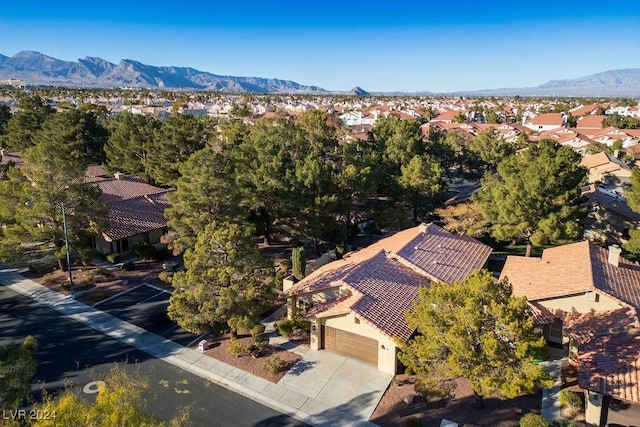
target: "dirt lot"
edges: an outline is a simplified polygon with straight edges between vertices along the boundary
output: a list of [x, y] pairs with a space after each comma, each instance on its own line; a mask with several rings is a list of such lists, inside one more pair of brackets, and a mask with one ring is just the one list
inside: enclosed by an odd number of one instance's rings
[[427, 427], [439, 427], [443, 418], [456, 422], [461, 426], [467, 424], [490, 427], [510, 427], [519, 425], [519, 420], [526, 412], [534, 412], [539, 413], [541, 402], [541, 393], [505, 400], [490, 398], [485, 399], [485, 409], [481, 410], [475, 409], [474, 404], [473, 393], [465, 380], [458, 379], [454, 397], [427, 401], [420, 397], [413, 404], [407, 404], [402, 400], [407, 395], [416, 395], [413, 384], [413, 378], [403, 375], [398, 375], [388, 388], [373, 414], [369, 420], [381, 426], [413, 425]]

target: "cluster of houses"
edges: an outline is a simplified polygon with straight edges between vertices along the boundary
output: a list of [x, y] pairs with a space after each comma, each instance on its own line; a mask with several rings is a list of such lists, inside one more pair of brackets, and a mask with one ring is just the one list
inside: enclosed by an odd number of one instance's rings
[[[583, 154], [582, 165], [588, 169], [590, 183], [582, 189], [591, 213], [585, 224], [585, 241], [547, 249], [540, 258], [508, 256], [500, 277], [512, 285], [514, 295], [527, 298], [535, 324], [550, 344], [568, 347], [572, 363], [577, 367], [579, 387], [587, 394], [587, 421], [600, 425], [612, 416], [608, 408], [614, 402], [623, 402], [636, 410], [640, 404], [640, 265], [622, 258], [620, 246], [628, 239], [629, 230], [640, 227], [640, 214], [633, 212], [626, 203], [624, 191], [631, 179], [631, 167], [619, 158], [618, 153], [586, 155], [586, 148], [596, 142], [611, 147], [618, 140], [621, 148], [632, 154], [640, 141], [640, 130], [602, 128], [603, 115], [592, 114], [602, 105], [585, 105], [566, 113], [535, 113], [539, 106], [533, 102], [502, 105], [498, 112], [504, 124], [488, 124], [471, 108], [471, 100], [449, 99], [409, 100], [341, 99], [337, 101], [325, 98], [296, 100], [284, 97], [277, 102], [252, 101], [246, 104], [253, 114], [265, 117], [280, 109], [294, 116], [310, 108], [324, 108], [352, 130], [351, 138], [364, 138], [380, 117], [394, 113], [402, 119], [428, 118], [422, 128], [423, 132], [459, 130], [470, 137], [489, 127], [494, 127], [506, 141], [515, 141], [524, 133], [531, 140], [550, 138]], [[284, 292], [288, 299], [288, 316], [301, 312], [311, 324], [310, 346], [314, 350], [331, 350], [375, 365], [383, 372], [394, 374], [402, 368], [397, 361], [398, 343], [409, 339], [414, 332], [406, 323], [404, 313], [411, 308], [420, 287], [435, 282], [461, 281], [469, 274], [485, 266], [492, 252], [491, 248], [470, 237], [452, 234], [433, 224], [422, 225], [387, 235], [368, 247], [321, 266], [299, 282], [285, 282]], [[127, 253], [137, 240], [144, 239], [155, 245], [168, 230], [163, 214], [169, 190], [152, 186], [135, 177], [107, 174], [100, 166], [91, 166], [84, 179], [102, 189], [102, 201], [110, 205], [109, 228], [94, 240], [95, 247], [102, 253]], [[210, 103], [189, 103], [182, 107], [182, 114], [227, 115], [239, 100], [227, 96]], [[140, 108], [119, 104], [113, 99], [105, 99], [112, 113], [128, 110], [133, 113], [158, 115], [158, 111], [171, 110], [170, 105], [155, 104]], [[607, 102], [606, 111], [640, 117], [640, 107], [622, 107]], [[3, 152], [0, 163], [21, 163], [18, 154]], [[578, 116], [576, 127], [567, 127], [567, 114]]]

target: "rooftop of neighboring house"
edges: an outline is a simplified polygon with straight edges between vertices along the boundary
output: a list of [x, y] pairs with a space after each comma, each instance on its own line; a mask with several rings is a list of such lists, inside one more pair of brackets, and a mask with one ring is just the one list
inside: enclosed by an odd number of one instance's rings
[[620, 248], [610, 250], [602, 248], [589, 240], [543, 250], [542, 258], [515, 256], [508, 256], [500, 277], [502, 279], [506, 278], [512, 286], [514, 296], [525, 296], [530, 301], [573, 295], [593, 291], [604, 293], [626, 306], [640, 309], [640, 265], [619, 255]]
[[103, 234], [113, 241], [165, 227], [166, 223], [163, 212], [169, 205], [166, 195], [170, 190], [156, 187], [145, 182], [137, 176], [126, 176], [121, 174], [109, 175], [101, 166], [93, 165], [88, 167], [85, 173], [85, 181], [97, 186], [102, 192], [100, 198], [102, 202], [110, 205], [109, 218], [109, 228]]
[[430, 223], [391, 234], [365, 249], [348, 254], [344, 258], [322, 266], [286, 291], [286, 295], [296, 295], [314, 292], [330, 288], [342, 287], [348, 292], [341, 298], [316, 305], [307, 315], [317, 317], [354, 312], [367, 322], [387, 335], [407, 340], [412, 332], [406, 324], [404, 313], [412, 308], [412, 301], [417, 298], [419, 287], [429, 285], [431, 279], [449, 283], [458, 280], [483, 267], [491, 252], [491, 248], [470, 237], [453, 235]]
[[601, 168], [605, 166], [606, 171], [620, 170], [630, 170], [631, 168], [625, 163], [621, 160], [605, 152], [601, 152], [583, 157], [580, 164], [588, 169], [595, 168], [603, 169]]
[[602, 129], [602, 123], [606, 116], [602, 115], [586, 115], [588, 116], [579, 117], [577, 120], [576, 129]]
[[634, 212], [628, 205], [625, 200], [619, 196], [612, 194], [609, 192], [602, 191], [594, 184], [591, 185], [587, 187], [589, 188], [581, 193], [588, 198], [587, 205], [592, 207], [599, 206], [625, 219], [632, 221], [640, 221], [640, 213]]
[[543, 113], [528, 119], [526, 122], [527, 124], [536, 125], [554, 125], [559, 127], [564, 123], [564, 119], [561, 113]]

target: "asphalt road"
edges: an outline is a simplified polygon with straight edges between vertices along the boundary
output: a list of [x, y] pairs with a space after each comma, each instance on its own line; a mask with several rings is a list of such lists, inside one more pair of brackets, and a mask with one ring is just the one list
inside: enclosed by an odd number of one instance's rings
[[[49, 393], [57, 392], [70, 381], [80, 389], [89, 382], [102, 378], [116, 363], [143, 378], [150, 384], [147, 393], [148, 410], [166, 422], [176, 416], [180, 408], [189, 407], [190, 421], [196, 426], [301, 426], [305, 424], [191, 374], [94, 330], [28, 298], [0, 286], [0, 345], [23, 339], [27, 335], [33, 335], [39, 342], [37, 354], [38, 366], [32, 391], [37, 398], [43, 388]], [[82, 394], [89, 399], [95, 396]]]
[[97, 303], [94, 307], [128, 322], [171, 340], [186, 347], [199, 337], [186, 331], [169, 319], [167, 315], [170, 293], [147, 285], [142, 285], [116, 296], [104, 302]]

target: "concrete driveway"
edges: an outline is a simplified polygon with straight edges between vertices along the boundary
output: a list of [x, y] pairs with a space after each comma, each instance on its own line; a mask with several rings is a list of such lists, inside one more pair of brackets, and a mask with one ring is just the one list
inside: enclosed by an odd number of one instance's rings
[[277, 384], [281, 386], [310, 398], [300, 409], [313, 419], [313, 425], [349, 425], [368, 420], [391, 381], [392, 376], [378, 371], [376, 366], [352, 359], [324, 350], [317, 351], [307, 350], [302, 357]]

